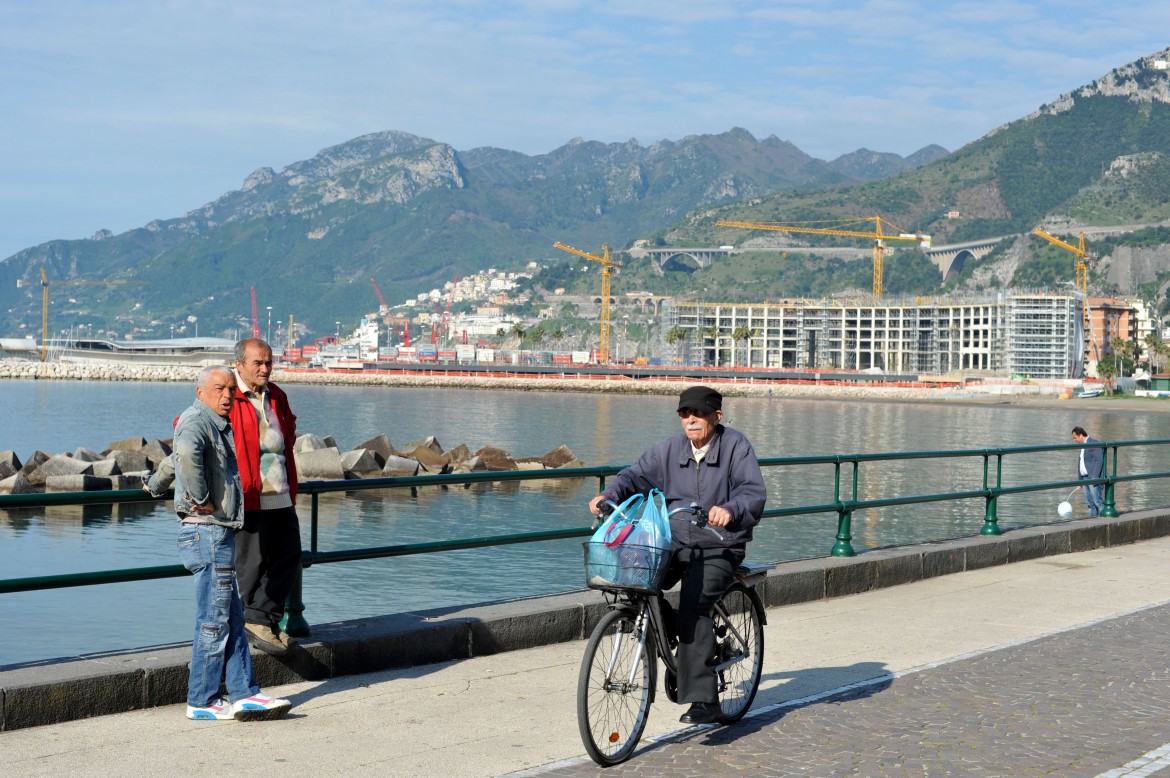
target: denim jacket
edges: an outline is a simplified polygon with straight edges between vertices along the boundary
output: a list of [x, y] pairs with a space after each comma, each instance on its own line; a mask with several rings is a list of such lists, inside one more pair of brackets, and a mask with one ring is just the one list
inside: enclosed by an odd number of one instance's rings
[[[173, 453], [163, 461], [145, 487], [154, 496], [161, 496], [174, 484], [174, 506], [180, 519], [190, 516], [212, 523], [237, 529], [243, 526], [244, 504], [234, 447], [233, 433], [229, 421], [217, 415], [201, 401], [197, 400], [176, 420]], [[196, 513], [192, 508], [210, 502], [215, 510], [208, 514]]]

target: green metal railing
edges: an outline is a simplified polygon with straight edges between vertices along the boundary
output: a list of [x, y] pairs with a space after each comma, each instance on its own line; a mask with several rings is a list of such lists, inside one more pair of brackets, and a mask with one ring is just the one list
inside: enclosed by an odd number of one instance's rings
[[[852, 514], [864, 509], [977, 499], [985, 500], [981, 535], [999, 535], [998, 500], [1006, 495], [1062, 489], [1098, 482], [1104, 486], [1102, 517], [1117, 517], [1113, 491], [1118, 483], [1170, 477], [1170, 471], [1118, 474], [1119, 450], [1136, 447], [1170, 447], [1170, 438], [1094, 444], [1105, 450], [1106, 462], [1104, 477], [1093, 480], [1066, 480], [1010, 485], [1003, 485], [1004, 457], [1047, 452], [1066, 452], [1083, 448], [1077, 443], [993, 449], [811, 456], [760, 459], [762, 468], [783, 468], [833, 465], [832, 500], [824, 503], [765, 509], [764, 518], [827, 513], [837, 514], [836, 533], [831, 556], [852, 557]], [[491, 484], [552, 479], [596, 479], [602, 489], [606, 478], [619, 473], [621, 466], [592, 467], [533, 471], [490, 472], [305, 482], [299, 485], [300, 493], [310, 498], [310, 544], [302, 555], [302, 569], [321, 564], [585, 537], [593, 533], [588, 526], [520, 533], [481, 536], [374, 547], [323, 551], [318, 548], [319, 500], [321, 494], [435, 486]], [[914, 460], [982, 460], [982, 487], [978, 489], [870, 499], [858, 498], [862, 464]], [[0, 580], [0, 594], [176, 577], [188, 574], [181, 564], [31, 577]], [[0, 510], [65, 506], [153, 502], [157, 499], [139, 490], [12, 495], [0, 495]], [[304, 617], [300, 577], [287, 606], [284, 627], [291, 635], [307, 635], [310, 627]]]

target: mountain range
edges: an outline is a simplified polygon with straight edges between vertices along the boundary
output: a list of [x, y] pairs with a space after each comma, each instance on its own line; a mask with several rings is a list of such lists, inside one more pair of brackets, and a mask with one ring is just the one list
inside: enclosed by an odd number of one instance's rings
[[[252, 287], [261, 303], [324, 334], [377, 306], [368, 280], [373, 277], [392, 304], [484, 268], [519, 269], [532, 260], [569, 267], [575, 262], [551, 247], [555, 240], [595, 252], [605, 242], [618, 249], [640, 238], [666, 245], [719, 245], [752, 240], [748, 233], [713, 227], [717, 219], [784, 222], [882, 217], [909, 229], [931, 233], [936, 244], [1005, 235], [1015, 238], [947, 284], [953, 288], [1059, 283], [1072, 261], [1066, 253], [1026, 236], [1036, 226], [1067, 232], [1090, 226], [1119, 227], [1092, 273], [1100, 287], [1130, 293], [1143, 283], [1158, 293], [1170, 277], [1170, 253], [1155, 226], [1170, 220], [1170, 72], [1165, 69], [1168, 50], [1125, 65], [952, 153], [933, 145], [907, 157], [861, 149], [826, 163], [773, 136], [759, 140], [743, 129], [649, 144], [574, 140], [543, 156], [485, 147], [461, 152], [447, 144], [396, 130], [371, 134], [332, 147], [280, 171], [262, 167], [247, 177], [241, 187], [196, 210], [117, 235], [102, 230], [87, 240], [53, 241], [21, 251], [0, 263], [0, 333], [39, 332], [41, 268], [50, 281], [52, 332], [83, 321], [119, 337], [162, 337], [172, 325], [198, 320], [203, 334], [231, 334], [248, 325]], [[710, 292], [761, 299], [864, 287], [865, 263], [814, 263], [788, 257], [793, 270], [765, 262], [740, 268], [738, 274], [701, 279]], [[924, 292], [944, 288], [930, 262], [908, 258], [888, 265], [887, 291]], [[693, 286], [693, 277], [670, 278], [628, 265], [624, 277], [641, 288], [675, 291]], [[570, 285], [593, 287], [579, 275]]]
[[617, 246], [678, 221], [694, 208], [779, 192], [860, 182], [945, 157], [946, 149], [931, 145], [908, 158], [861, 149], [831, 162], [821, 161], [774, 137], [758, 140], [741, 128], [721, 134], [690, 136], [674, 142], [606, 144], [576, 139], [545, 155], [533, 156], [492, 147], [458, 151], [445, 143], [393, 130], [359, 137], [277, 171], [264, 167], [247, 176], [241, 188], [175, 219], [159, 220], [117, 236], [102, 230], [87, 240], [53, 241], [18, 252], [0, 264], [0, 332], [38, 331], [40, 271], [69, 289], [52, 290], [54, 328], [96, 319], [101, 327], [160, 334], [194, 316], [202, 323], [204, 335], [238, 328], [250, 318], [250, 289], [254, 287], [261, 306], [290, 312], [317, 332], [332, 332], [334, 320], [350, 321], [377, 306], [367, 279], [374, 277], [390, 302], [412, 297], [458, 276], [490, 267], [514, 268], [558, 254], [551, 245], [558, 240], [595, 249], [607, 241]]

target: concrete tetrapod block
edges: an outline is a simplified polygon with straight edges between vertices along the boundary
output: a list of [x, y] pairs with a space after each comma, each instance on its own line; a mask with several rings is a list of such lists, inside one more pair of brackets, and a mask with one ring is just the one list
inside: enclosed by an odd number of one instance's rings
[[121, 475], [122, 471], [115, 459], [103, 459], [91, 463], [93, 476], [106, 477]]
[[13, 450], [0, 452], [0, 480], [8, 478], [19, 472], [22, 466], [18, 457]]
[[123, 440], [110, 443], [107, 447], [107, 451], [116, 451], [139, 452], [148, 444], [144, 437], [139, 436]]
[[[416, 456], [416, 449], [429, 449], [430, 451], [440, 455], [443, 453], [443, 448], [435, 436], [429, 436], [429, 437], [412, 441], [406, 444], [400, 453], [405, 456]], [[424, 461], [420, 458], [420, 462]]]
[[143, 455], [148, 459], [152, 469], [157, 469], [162, 461], [171, 454], [172, 450], [171, 444], [165, 441], [155, 439], [143, 446], [139, 453]]
[[294, 453], [299, 477], [303, 480], [344, 480], [345, 475], [339, 450], [334, 447], [324, 449]]
[[27, 476], [34, 471], [51, 458], [51, 455], [37, 449], [24, 463], [19, 472]]
[[516, 470], [517, 466], [515, 460], [507, 452], [495, 447], [490, 446], [486, 446], [475, 452], [475, 456], [479, 457], [487, 471], [495, 471]]
[[436, 452], [431, 448], [424, 446], [420, 446], [413, 449], [411, 454], [428, 473], [441, 473], [445, 471], [449, 463], [449, 459], [444, 454]]
[[147, 477], [140, 473], [131, 473], [129, 474], [116, 474], [109, 477], [110, 487], [113, 490], [133, 490], [142, 489]]
[[389, 439], [384, 433], [377, 436], [357, 445], [355, 449], [364, 449], [372, 452], [381, 458], [383, 466], [386, 459], [397, 454], [397, 452]]
[[151, 470], [151, 463], [147, 456], [139, 452], [131, 452], [119, 450], [112, 450], [106, 459], [116, 461], [120, 472], [124, 474]]
[[101, 460], [103, 457], [96, 452], [84, 447], [77, 447], [71, 455], [75, 459], [88, 462], [95, 462]]
[[579, 461], [571, 450], [567, 446], [563, 445], [543, 455], [539, 459], [546, 468], [560, 468]]
[[400, 476], [417, 476], [420, 466], [416, 460], [399, 456], [389, 456], [383, 466], [382, 475], [387, 477]]
[[92, 474], [92, 463], [76, 459], [67, 455], [57, 455], [46, 461], [27, 475], [30, 483], [35, 486], [40, 486], [45, 484], [48, 478], [59, 476]]
[[109, 478], [95, 476], [91, 474], [75, 474], [73, 475], [63, 475], [49, 476], [44, 483], [46, 492], [107, 491], [111, 489], [111, 482]]
[[330, 447], [323, 437], [309, 433], [298, 436], [294, 444], [294, 453], [323, 450]]
[[30, 484], [26, 476], [22, 473], [18, 472], [0, 481], [0, 493], [13, 494], [31, 494], [37, 492], [37, 488]]
[[347, 478], [351, 475], [359, 478], [364, 477], [376, 477], [382, 474], [382, 466], [378, 461], [373, 451], [362, 449], [344, 452], [341, 456], [341, 464]]
[[459, 445], [444, 452], [449, 464], [454, 467], [471, 459], [473, 455], [466, 444], [459, 444]]

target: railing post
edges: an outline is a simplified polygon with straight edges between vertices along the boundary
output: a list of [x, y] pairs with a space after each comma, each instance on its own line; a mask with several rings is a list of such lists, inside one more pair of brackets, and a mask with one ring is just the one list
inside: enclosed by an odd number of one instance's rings
[[[295, 581], [285, 606], [285, 614], [280, 624], [282, 630], [294, 637], [305, 637], [311, 634], [310, 625], [303, 615], [305, 608], [303, 600], [303, 575], [305, 554], [302, 553], [302, 562], [297, 571]], [[318, 493], [314, 491], [311, 495], [310, 534], [310, 549], [309, 558], [317, 551], [318, 503]]]
[[997, 463], [996, 482], [996, 489], [989, 489], [988, 474], [989, 455], [984, 454], [984, 489], [987, 494], [985, 512], [984, 523], [980, 530], [980, 535], [995, 536], [1001, 535], [1001, 531], [998, 525], [997, 503], [1002, 474], [1002, 452], [997, 452], [996, 459]]
[[[1106, 477], [1106, 482], [1104, 485], [1104, 494], [1102, 510], [1100, 514], [1101, 518], [1116, 518], [1118, 515], [1114, 500], [1114, 490], [1115, 484], [1113, 479], [1117, 476], [1117, 469], [1118, 451], [1116, 446], [1113, 446], [1113, 464], [1112, 473], [1110, 474], [1107, 466], [1102, 469], [1103, 473]], [[1106, 466], [1107, 465], [1109, 449], [1106, 448], [1103, 455]]]
[[838, 528], [836, 537], [836, 541], [831, 552], [831, 556], [836, 557], [851, 557], [855, 555], [854, 549], [851, 544], [851, 522], [852, 510], [838, 510]]
[[[852, 510], [844, 506], [840, 499], [840, 462], [836, 462], [835, 467], [834, 490], [834, 500], [838, 506], [838, 525], [836, 537], [836, 541], [831, 550], [831, 556], [838, 557], [851, 557], [855, 555], [851, 542], [851, 526]], [[856, 500], [858, 473], [858, 463], [854, 461], [853, 480], [853, 501]]]

